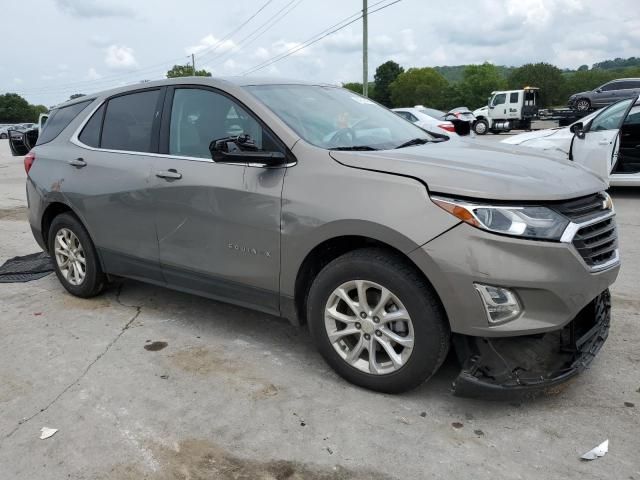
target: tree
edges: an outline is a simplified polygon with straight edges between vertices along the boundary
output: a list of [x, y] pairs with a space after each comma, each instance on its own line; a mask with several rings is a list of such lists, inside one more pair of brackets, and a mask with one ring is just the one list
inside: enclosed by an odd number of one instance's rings
[[463, 79], [457, 87], [460, 92], [458, 103], [450, 104], [451, 108], [463, 105], [473, 109], [486, 105], [488, 96], [495, 90], [502, 90], [506, 88], [506, 81], [496, 66], [486, 62], [481, 65], [467, 65], [463, 72]]
[[420, 104], [434, 108], [443, 108], [445, 105], [445, 94], [448, 84], [442, 75], [432, 68], [411, 68], [405, 72], [400, 74], [390, 86], [392, 106], [405, 107]]
[[578, 71], [587, 71], [589, 70], [589, 66], [585, 64], [581, 65], [578, 69]]
[[391, 108], [391, 96], [390, 85], [404, 71], [403, 67], [391, 60], [390, 60], [377, 67], [374, 77], [375, 85], [375, 95], [370, 93], [370, 95], [373, 99], [386, 106]]
[[33, 106], [28, 103], [24, 98], [17, 94], [13, 93], [8, 93], [0, 96], [0, 122], [7, 123], [30, 122], [34, 122], [34, 116], [37, 119]]
[[[358, 82], [348, 82], [342, 84], [342, 87], [349, 90], [362, 95], [363, 92], [362, 83]], [[375, 93], [375, 86], [373, 82], [369, 82], [368, 89], [369, 97], [374, 97]]]
[[539, 95], [541, 106], [550, 106], [562, 104], [566, 103], [565, 92], [565, 80], [560, 69], [548, 63], [538, 63], [534, 64], [526, 64], [514, 70], [509, 77], [508, 82], [510, 88], [517, 89], [521, 89], [526, 86], [532, 86], [540, 88]]
[[166, 74], [167, 78], [173, 78], [191, 76], [197, 76], [212, 77], [211, 73], [203, 69], [194, 71], [192, 65], [187, 64], [185, 65], [174, 65]]

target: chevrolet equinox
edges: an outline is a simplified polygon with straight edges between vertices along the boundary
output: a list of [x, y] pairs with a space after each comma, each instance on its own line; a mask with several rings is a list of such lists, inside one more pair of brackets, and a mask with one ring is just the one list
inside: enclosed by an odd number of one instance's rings
[[586, 368], [607, 338], [610, 315], [609, 287], [618, 275], [619, 260], [614, 210], [604, 182], [578, 165], [533, 154], [512, 146], [493, 146], [433, 136], [367, 98], [334, 86], [280, 80], [181, 78], [134, 85], [72, 100], [53, 109], [34, 147], [25, 157], [30, 226], [39, 245], [53, 256], [57, 278], [71, 294], [81, 297], [97, 296], [112, 277], [131, 278], [283, 316], [298, 324], [307, 323], [319, 352], [338, 374], [354, 384], [386, 393], [412, 389], [434, 375], [453, 346], [462, 367], [452, 386], [456, 394], [469, 396], [540, 391], [564, 381]]

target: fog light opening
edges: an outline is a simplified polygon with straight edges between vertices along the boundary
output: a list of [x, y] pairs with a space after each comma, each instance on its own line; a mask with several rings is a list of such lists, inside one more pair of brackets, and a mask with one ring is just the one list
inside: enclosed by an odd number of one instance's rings
[[488, 322], [494, 324], [504, 323], [515, 319], [522, 313], [522, 308], [516, 294], [511, 290], [505, 288], [475, 283], [474, 285], [479, 294], [486, 311]]

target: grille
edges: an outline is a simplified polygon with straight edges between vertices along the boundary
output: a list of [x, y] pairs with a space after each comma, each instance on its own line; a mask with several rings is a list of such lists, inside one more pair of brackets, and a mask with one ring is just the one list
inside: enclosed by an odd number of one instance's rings
[[613, 218], [609, 218], [581, 228], [580, 228], [574, 237], [573, 244], [586, 262], [591, 267], [597, 267], [615, 258], [617, 247], [617, 235], [616, 226]]
[[605, 210], [603, 205], [604, 197], [599, 194], [589, 196], [571, 200], [562, 203], [555, 206], [555, 209], [575, 223], [582, 223], [601, 215]]
[[597, 220], [611, 212], [605, 208], [603, 201], [604, 197], [600, 194], [596, 194], [571, 200], [555, 205], [555, 209], [576, 224], [589, 222], [589, 224], [579, 228], [573, 239], [573, 244], [589, 267], [596, 268], [616, 258], [618, 245], [616, 224], [613, 217]]

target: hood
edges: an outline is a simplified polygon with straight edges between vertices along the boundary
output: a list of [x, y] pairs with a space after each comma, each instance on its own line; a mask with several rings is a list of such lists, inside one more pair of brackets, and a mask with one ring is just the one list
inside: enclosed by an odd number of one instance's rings
[[589, 95], [593, 93], [593, 91], [585, 91], [581, 92], [571, 95], [570, 98], [575, 98], [581, 96], [585, 96]]
[[564, 130], [572, 136], [573, 134], [570, 132], [568, 127], [559, 127], [557, 128], [541, 130], [532, 131], [510, 136], [500, 141], [500, 143], [515, 145], [521, 144], [530, 140], [543, 138], [547, 137], [556, 136], [563, 133], [562, 130]]
[[479, 145], [475, 142], [461, 141], [434, 143], [394, 150], [355, 152], [341, 151], [330, 151], [331, 158], [348, 167], [392, 173], [415, 178], [425, 183], [431, 192], [491, 200], [544, 201], [563, 200], [587, 195], [606, 189], [606, 184], [594, 174], [574, 163], [566, 160], [555, 160], [546, 156], [536, 154], [533, 150], [516, 146], [500, 145]]

